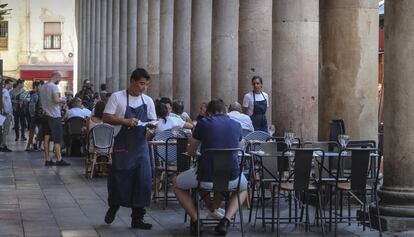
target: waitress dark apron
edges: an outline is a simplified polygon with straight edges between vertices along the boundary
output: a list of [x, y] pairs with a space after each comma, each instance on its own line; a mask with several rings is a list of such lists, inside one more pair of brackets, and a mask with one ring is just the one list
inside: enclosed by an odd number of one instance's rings
[[261, 131], [268, 132], [266, 114], [265, 116], [267, 109], [267, 101], [263, 93], [264, 92], [261, 92], [264, 99], [263, 101], [256, 101], [255, 98], [255, 94], [253, 91], [253, 97], [254, 101], [253, 108], [253, 113], [250, 118], [251, 118], [253, 126], [255, 131]]
[[[122, 125], [121, 129], [115, 137], [114, 142], [112, 164], [108, 179], [108, 202], [109, 206], [120, 206], [132, 208], [142, 208], [150, 205], [151, 193], [151, 169], [149, 157], [148, 143], [146, 137], [146, 127], [142, 126], [136, 126], [130, 127]], [[141, 95], [143, 105], [136, 108], [129, 107], [129, 97], [127, 92], [127, 102], [125, 116], [126, 119], [135, 118], [143, 122], [147, 122], [147, 107]]]

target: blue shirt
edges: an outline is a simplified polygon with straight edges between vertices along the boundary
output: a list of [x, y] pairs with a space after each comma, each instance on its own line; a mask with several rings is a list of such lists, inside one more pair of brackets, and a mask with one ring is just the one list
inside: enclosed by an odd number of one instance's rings
[[[197, 122], [197, 124], [193, 132], [193, 137], [201, 142], [201, 154], [205, 149], [214, 148], [238, 148], [242, 137], [242, 129], [240, 124], [232, 120], [227, 116], [223, 114], [217, 114], [217, 115], [206, 117]], [[212, 182], [213, 170], [213, 158], [208, 154], [203, 154], [200, 158], [198, 166], [198, 180]], [[239, 164], [237, 151], [233, 153], [233, 167], [231, 177], [232, 180], [237, 178], [239, 174]]]

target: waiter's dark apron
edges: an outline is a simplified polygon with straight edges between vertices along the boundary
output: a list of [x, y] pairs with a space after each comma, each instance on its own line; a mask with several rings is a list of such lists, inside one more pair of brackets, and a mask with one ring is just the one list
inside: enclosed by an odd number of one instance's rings
[[[149, 157], [148, 143], [146, 137], [146, 127], [142, 126], [136, 126], [130, 127], [122, 125], [121, 129], [115, 137], [114, 142], [112, 164], [108, 179], [108, 204], [111, 206], [120, 206], [132, 208], [141, 208], [150, 205], [151, 193], [151, 169]], [[126, 119], [135, 118], [143, 122], [147, 122], [147, 107], [141, 95], [143, 105], [136, 108], [129, 107], [128, 90], [127, 93], [127, 102], [125, 116]]]
[[255, 131], [261, 131], [268, 132], [266, 115], [265, 114], [267, 110], [267, 101], [262, 91], [262, 95], [264, 99], [263, 101], [256, 101], [255, 98], [255, 94], [253, 91], [253, 97], [254, 101], [253, 108], [253, 113], [250, 118], [251, 118], [253, 126]]

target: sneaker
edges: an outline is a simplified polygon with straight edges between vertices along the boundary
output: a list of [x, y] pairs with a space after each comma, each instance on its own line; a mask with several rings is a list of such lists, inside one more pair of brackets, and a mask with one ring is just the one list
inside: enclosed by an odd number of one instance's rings
[[228, 219], [224, 217], [224, 218], [220, 220], [219, 224], [215, 227], [215, 232], [219, 235], [223, 236], [227, 234], [228, 229], [230, 225], [230, 220], [228, 220]]
[[62, 159], [60, 161], [56, 161], [55, 164], [57, 166], [70, 166], [71, 164]]
[[[192, 222], [191, 221], [190, 228], [190, 234], [196, 236], [198, 235], [197, 220], [196, 220]], [[202, 222], [200, 222], [200, 235], [203, 231], [203, 229]]]
[[[224, 216], [224, 210], [220, 208], [217, 209], [213, 211], [215, 212], [213, 212], [209, 211], [207, 215], [206, 219], [219, 219], [219, 220], [223, 218]], [[222, 210], [219, 210], [220, 209]]]
[[54, 166], [55, 164], [56, 163], [51, 160], [47, 161], [46, 159], [45, 164], [45, 166]]
[[21, 139], [21, 141], [26, 141], [27, 139], [27, 138], [23, 136]]
[[114, 221], [116, 214], [119, 209], [119, 206], [115, 207], [111, 206], [106, 213], [104, 220], [105, 220], [105, 223], [110, 224]]
[[141, 229], [148, 230], [152, 228], [152, 224], [148, 223], [145, 223], [143, 219], [144, 218], [140, 218], [138, 219], [132, 219], [131, 224], [131, 228], [136, 229]]
[[10, 150], [7, 146], [3, 146], [5, 147], [0, 148], [0, 151], [3, 152], [12, 152], [12, 150]]

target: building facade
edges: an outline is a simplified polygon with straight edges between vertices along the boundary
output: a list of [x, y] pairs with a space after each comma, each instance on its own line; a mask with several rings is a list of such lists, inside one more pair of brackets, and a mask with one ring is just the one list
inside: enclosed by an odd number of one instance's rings
[[0, 25], [0, 56], [3, 60], [4, 64], [4, 75], [13, 78], [19, 78], [26, 80], [25, 86], [30, 89], [32, 80], [47, 80], [50, 76], [51, 72], [58, 70], [62, 72], [63, 81], [60, 85], [62, 92], [73, 89], [74, 64], [76, 45], [77, 41], [75, 31], [75, 0], [0, 0], [1, 4], [8, 3], [8, 8], [12, 9], [10, 15], [6, 15], [3, 22]]

